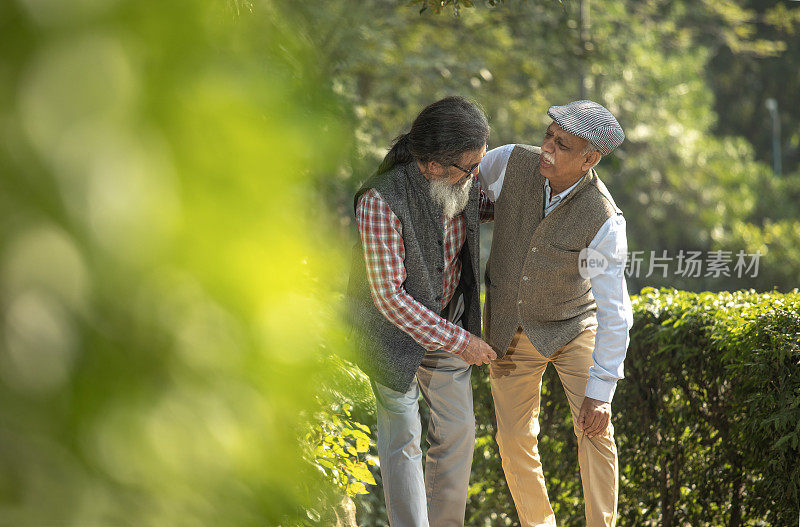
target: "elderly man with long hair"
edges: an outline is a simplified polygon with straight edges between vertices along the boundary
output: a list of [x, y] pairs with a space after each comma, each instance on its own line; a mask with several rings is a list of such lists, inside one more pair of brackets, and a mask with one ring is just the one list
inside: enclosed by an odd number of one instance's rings
[[[393, 527], [463, 526], [474, 440], [474, 417], [470, 379], [471, 365], [487, 364], [497, 355], [480, 337], [479, 225], [482, 207], [492, 206], [476, 186], [475, 177], [486, 149], [489, 128], [482, 110], [461, 97], [448, 97], [426, 107], [413, 122], [410, 131], [397, 139], [378, 170], [354, 195], [355, 216], [360, 236], [350, 282], [351, 315], [359, 331], [358, 363], [371, 378], [377, 405], [379, 459], [388, 516]], [[420, 392], [431, 409], [427, 437], [429, 444], [424, 475], [422, 470], [421, 429], [418, 405]]]

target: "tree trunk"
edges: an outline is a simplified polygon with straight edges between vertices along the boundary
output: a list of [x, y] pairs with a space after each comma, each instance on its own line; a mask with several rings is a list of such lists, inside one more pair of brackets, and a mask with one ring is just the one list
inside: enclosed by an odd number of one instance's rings
[[681, 479], [680, 475], [682, 471], [683, 459], [683, 453], [682, 449], [679, 449], [674, 462], [673, 466], [669, 497], [672, 515], [671, 523], [675, 523], [674, 516], [677, 503], [680, 498]]
[[681, 449], [678, 449], [673, 460], [664, 462], [664, 472], [662, 478], [662, 489], [661, 493], [662, 499], [662, 527], [672, 527], [675, 521], [674, 517], [676, 504], [680, 496], [680, 489], [681, 483], [680, 474], [682, 470], [683, 458], [683, 453]]
[[742, 507], [741, 500], [744, 488], [744, 476], [741, 467], [741, 460], [737, 458], [733, 468], [736, 473], [733, 483], [733, 491], [731, 501], [731, 515], [729, 525], [729, 527], [742, 527]]
[[356, 508], [354, 503], [350, 497], [345, 494], [342, 499], [336, 507], [335, 513], [336, 511], [337, 522], [336, 527], [358, 527], [356, 521]]
[[672, 521], [673, 513], [671, 504], [669, 501], [669, 463], [668, 461], [663, 464], [662, 469], [661, 496], [662, 513], [661, 522], [661, 527], [672, 527]]

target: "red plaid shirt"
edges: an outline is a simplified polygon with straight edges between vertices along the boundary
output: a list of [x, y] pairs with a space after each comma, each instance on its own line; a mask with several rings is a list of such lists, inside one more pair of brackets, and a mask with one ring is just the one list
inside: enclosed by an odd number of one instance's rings
[[[408, 294], [403, 287], [406, 277], [404, 263], [405, 255], [401, 222], [376, 190], [371, 188], [360, 199], [356, 209], [356, 221], [362, 242], [368, 278], [374, 303], [379, 311], [391, 322], [429, 351], [440, 349], [459, 355], [466, 347], [469, 340], [469, 333], [464, 329], [448, 321], [424, 306]], [[442, 304], [438, 306], [440, 312], [448, 305], [457, 287], [461, 272], [461, 262], [458, 256], [466, 237], [466, 223], [462, 213], [451, 219], [443, 218], [444, 246], [444, 278]], [[493, 205], [481, 190], [480, 211], [481, 221], [489, 221], [493, 216]]]

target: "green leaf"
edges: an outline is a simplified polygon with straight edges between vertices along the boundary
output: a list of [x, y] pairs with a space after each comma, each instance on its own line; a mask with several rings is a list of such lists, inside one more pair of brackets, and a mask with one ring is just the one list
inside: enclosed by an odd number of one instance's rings
[[347, 485], [347, 492], [350, 496], [364, 494], [369, 494], [369, 492], [365, 487], [364, 483], [358, 482]]
[[372, 474], [365, 463], [359, 462], [354, 465], [350, 470], [350, 474], [357, 479], [373, 485], [376, 483]]

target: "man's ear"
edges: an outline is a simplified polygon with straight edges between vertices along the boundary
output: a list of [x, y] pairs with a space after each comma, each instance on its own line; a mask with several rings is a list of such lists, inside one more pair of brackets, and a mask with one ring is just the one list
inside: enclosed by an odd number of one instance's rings
[[444, 167], [436, 161], [428, 161], [422, 165], [422, 173], [428, 180], [431, 177], [439, 178], [445, 171]]
[[595, 150], [585, 156], [584, 162], [582, 168], [583, 171], [587, 171], [593, 167], [600, 161], [601, 155], [599, 151]]

